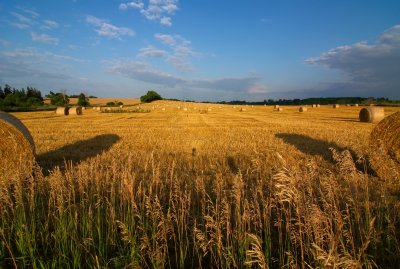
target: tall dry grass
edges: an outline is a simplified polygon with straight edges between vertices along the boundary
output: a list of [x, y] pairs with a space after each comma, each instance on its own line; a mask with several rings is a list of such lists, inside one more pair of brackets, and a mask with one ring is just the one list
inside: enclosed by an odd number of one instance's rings
[[[281, 114], [266, 112], [265, 108], [255, 108], [245, 114], [233, 110], [203, 114], [196, 112], [155, 112], [143, 114], [102, 114], [90, 111], [73, 123], [45, 114], [17, 114], [30, 129], [38, 147], [38, 163], [32, 177], [0, 181], [0, 267], [9, 268], [166, 268], [246, 268], [388, 268], [400, 263], [399, 246], [399, 185], [388, 184], [368, 170], [367, 145], [354, 142], [359, 138], [368, 135], [372, 127], [357, 122], [335, 121], [337, 114], [327, 121], [328, 114], [300, 115], [287, 109]], [[62, 124], [84, 128], [86, 132], [68, 132], [58, 141], [51, 140], [52, 135], [61, 134], [57, 127]], [[90, 140], [95, 135], [108, 133], [115, 129], [119, 139], [111, 140], [106, 136]], [[67, 156], [64, 162], [50, 162], [51, 154]], [[96, 148], [93, 142], [110, 145], [106, 148]], [[88, 148], [81, 142], [84, 138], [92, 142]], [[74, 145], [79, 145], [80, 150], [69, 152]], [[354, 123], [359, 129], [344, 127]], [[72, 147], [60, 147], [67, 143]], [[41, 168], [45, 162], [47, 171]]]

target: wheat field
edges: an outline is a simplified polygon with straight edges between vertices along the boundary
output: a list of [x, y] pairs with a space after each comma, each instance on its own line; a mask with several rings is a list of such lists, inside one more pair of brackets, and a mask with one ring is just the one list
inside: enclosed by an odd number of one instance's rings
[[[376, 124], [361, 123], [358, 119], [359, 108], [323, 106], [300, 113], [297, 107], [284, 107], [283, 111], [275, 111], [272, 106], [240, 106], [159, 101], [141, 106], [146, 113], [108, 113], [87, 109], [82, 116], [60, 116], [50, 111], [42, 112], [14, 113], [29, 129], [35, 141], [37, 163], [31, 177], [12, 181], [0, 180], [0, 268], [364, 268], [390, 268], [400, 263], [400, 188], [398, 183], [385, 180], [388, 175], [378, 175], [369, 161], [369, 135]], [[400, 109], [387, 107], [384, 112], [388, 115]]]

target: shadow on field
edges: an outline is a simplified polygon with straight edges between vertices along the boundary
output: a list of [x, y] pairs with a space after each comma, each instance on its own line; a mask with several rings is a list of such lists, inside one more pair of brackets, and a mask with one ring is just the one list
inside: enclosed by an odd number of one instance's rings
[[70, 163], [68, 162], [77, 163], [83, 161], [87, 159], [95, 156], [111, 148], [112, 145], [119, 141], [120, 137], [114, 134], [105, 134], [96, 136], [90, 139], [79, 141], [62, 147], [52, 151], [41, 154], [36, 157], [36, 161], [42, 168], [44, 175], [48, 175], [51, 170], [58, 166], [61, 170], [65, 170], [65, 163]]
[[[358, 159], [357, 155], [352, 149], [342, 147], [333, 142], [329, 142], [322, 140], [315, 139], [311, 137], [305, 135], [288, 133], [280, 133], [275, 135], [278, 138], [282, 139], [286, 143], [290, 144], [294, 146], [299, 150], [308, 155], [319, 155], [323, 157], [327, 161], [333, 164], [336, 162], [333, 159], [332, 154], [329, 148], [332, 148], [339, 152], [343, 151], [347, 149], [350, 153], [354, 161]], [[367, 173], [371, 175], [376, 175], [376, 172], [372, 168], [367, 158], [364, 163], [355, 162], [355, 167], [361, 172], [365, 172], [365, 168]]]

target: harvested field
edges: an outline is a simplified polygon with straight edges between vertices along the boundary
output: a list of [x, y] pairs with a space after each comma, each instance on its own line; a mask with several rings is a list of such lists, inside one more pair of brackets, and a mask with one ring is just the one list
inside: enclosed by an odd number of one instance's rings
[[[253, 106], [244, 113], [236, 106], [160, 101], [140, 106], [150, 113], [102, 113], [88, 108], [82, 116], [73, 118], [56, 116], [53, 112], [14, 113], [28, 127], [36, 143], [38, 168], [33, 177], [19, 184], [0, 189], [0, 218], [0, 267], [39, 267], [40, 263], [47, 267], [154, 268], [220, 268], [253, 266], [268, 268], [338, 268], [389, 267], [400, 262], [400, 206], [399, 201], [400, 183], [385, 180], [390, 174], [379, 175], [369, 163], [370, 133], [378, 125], [359, 122], [359, 107], [332, 108], [331, 104], [299, 114], [299, 106], [287, 106], [278, 114], [272, 106]], [[384, 115], [391, 115], [400, 109], [387, 107]], [[177, 106], [189, 108], [185, 112]]]

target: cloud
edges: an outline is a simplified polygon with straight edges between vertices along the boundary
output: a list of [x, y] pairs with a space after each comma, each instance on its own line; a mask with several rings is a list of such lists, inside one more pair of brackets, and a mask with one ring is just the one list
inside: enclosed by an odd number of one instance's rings
[[109, 62], [106, 62], [107, 66], [106, 70], [111, 73], [123, 75], [132, 79], [149, 83], [168, 86], [173, 87], [176, 85], [185, 83], [185, 80], [178, 78], [155, 69], [151, 67], [148, 63], [135, 61], [113, 61]]
[[342, 87], [338, 89], [348, 89], [352, 94], [356, 93], [363, 96], [367, 94], [372, 94], [375, 96], [399, 97], [400, 81], [400, 25], [396, 25], [381, 34], [373, 43], [361, 42], [351, 45], [340, 46], [323, 53], [319, 56], [306, 59], [307, 64], [323, 66], [330, 69], [336, 69], [341, 71], [349, 77], [348, 81], [337, 83], [331, 83], [326, 87], [333, 90], [334, 87]]
[[200, 54], [194, 51], [191, 45], [191, 41], [188, 40], [178, 35], [173, 36], [166, 34], [157, 33], [153, 36], [164, 45], [166, 45], [169, 50], [165, 58], [167, 63], [171, 65], [176, 69], [180, 71], [187, 72], [192, 70], [192, 65], [190, 61], [190, 57], [195, 56]]
[[257, 94], [266, 92], [266, 86], [262, 85], [260, 77], [253, 76], [234, 78], [204, 79], [192, 79], [192, 80], [180, 78], [163, 72], [151, 66], [147, 63], [142, 61], [127, 61], [115, 60], [113, 61], [106, 61], [106, 71], [114, 74], [118, 74], [136, 80], [148, 83], [155, 84], [170, 88], [179, 87], [194, 91], [200, 89], [204, 89], [225, 92], [244, 93]]
[[33, 41], [35, 41], [50, 44], [57, 45], [59, 40], [58, 39], [45, 34], [36, 34], [35, 32], [31, 32], [31, 37]]
[[[260, 93], [260, 89], [266, 90], [266, 87], [260, 83], [260, 78], [253, 76], [247, 76], [249, 77], [229, 78], [223, 78], [211, 80], [195, 80], [191, 81], [190, 85], [201, 88], [212, 89], [220, 91], [251, 93]], [[254, 91], [255, 88], [259, 92]]]
[[42, 27], [46, 29], [53, 29], [58, 28], [59, 24], [57, 22], [49, 20], [43, 20], [43, 24]]
[[29, 29], [34, 23], [34, 21], [32, 19], [25, 16], [19, 13], [15, 12], [10, 12], [11, 15], [17, 19], [17, 22], [10, 22], [10, 24], [18, 28], [19, 29]]
[[5, 79], [10, 78], [18, 78], [22, 77], [33, 78], [52, 79], [67, 79], [71, 77], [65, 74], [66, 65], [62, 62], [74, 60], [68, 56], [59, 55], [44, 51], [41, 51], [35, 48], [25, 48], [23, 49], [17, 49], [10, 51], [4, 51], [0, 52], [0, 62], [4, 63], [0, 67], [0, 77]]
[[159, 49], [156, 48], [152, 46], [150, 46], [140, 49], [140, 54], [139, 52], [138, 56], [143, 57], [160, 57], [162, 58], [167, 56], [167, 52], [163, 50]]
[[121, 36], [133, 36], [136, 34], [135, 33], [132, 29], [123, 27], [118, 27], [107, 22], [105, 21], [107, 20], [100, 19], [94, 16], [88, 15], [87, 14], [86, 21], [86, 22], [94, 26], [95, 26], [95, 30], [100, 36], [104, 36], [110, 38], [121, 39]]
[[119, 7], [121, 10], [125, 10], [129, 8], [130, 7], [134, 8], [143, 9], [144, 7], [144, 6], [143, 2], [137, 1], [138, 2], [131, 1], [133, 2], [121, 3]]
[[175, 39], [170, 35], [157, 33], [153, 36], [155, 36], [155, 38], [170, 46], [172, 46], [176, 44]]
[[121, 10], [125, 10], [131, 7], [139, 10], [141, 14], [149, 20], [154, 21], [158, 21], [161, 25], [168, 26], [172, 26], [172, 20], [171, 16], [178, 10], [178, 0], [149, 0], [146, 7], [142, 0], [137, 0], [137, 1], [122, 3], [118, 6]]

